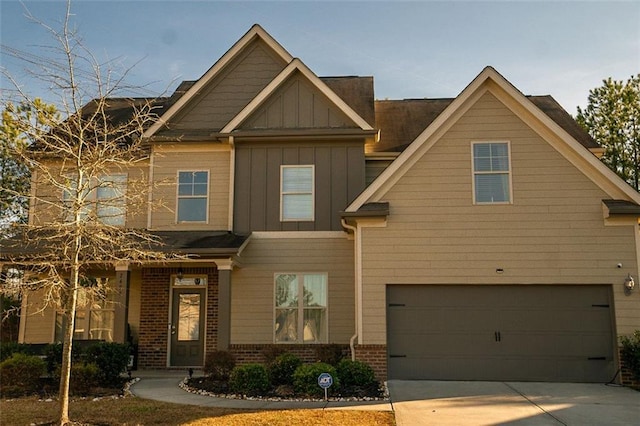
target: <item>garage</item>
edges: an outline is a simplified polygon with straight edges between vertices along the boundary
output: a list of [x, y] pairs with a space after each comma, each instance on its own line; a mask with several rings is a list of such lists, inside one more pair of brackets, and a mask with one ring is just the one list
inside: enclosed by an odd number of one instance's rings
[[615, 374], [612, 294], [609, 285], [388, 285], [387, 294], [388, 378], [395, 379], [469, 380], [580, 382], [608, 382]]

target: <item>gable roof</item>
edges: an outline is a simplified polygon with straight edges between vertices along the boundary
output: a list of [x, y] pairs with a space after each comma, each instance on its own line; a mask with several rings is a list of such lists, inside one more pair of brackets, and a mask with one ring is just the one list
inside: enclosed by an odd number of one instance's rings
[[[448, 105], [453, 102], [454, 98], [443, 98], [439, 99], [415, 99], [393, 100], [375, 100], [375, 107], [376, 125], [381, 131], [380, 142], [372, 147], [374, 152], [385, 151], [400, 152], [407, 148], [414, 139], [441, 114]], [[546, 95], [542, 96], [526, 96], [532, 103], [548, 116], [585, 147], [591, 150], [601, 149], [598, 143], [585, 131], [577, 123], [557, 102], [552, 96]]]
[[277, 76], [222, 129], [220, 133], [230, 133], [235, 130], [253, 113], [284, 83], [296, 72], [301, 73], [310, 83], [333, 103], [337, 107], [352, 121], [363, 130], [373, 130], [373, 127], [368, 123], [318, 77], [299, 59], [295, 57], [281, 73]]
[[[344, 211], [348, 213], [357, 212], [365, 203], [380, 202], [386, 193], [441, 137], [481, 96], [489, 91], [515, 114], [539, 134], [569, 161], [582, 170], [600, 187], [613, 198], [622, 198], [640, 204], [640, 194], [631, 187], [598, 159], [587, 149], [568, 131], [540, 108], [535, 105], [533, 100], [528, 98], [519, 91], [492, 67], [486, 67], [456, 98], [451, 101], [397, 158], [392, 164], [388, 167]], [[546, 96], [540, 103], [548, 109], [551, 104]]]
[[188, 87], [182, 96], [175, 100], [155, 124], [145, 131], [143, 137], [147, 138], [152, 136], [189, 103], [199, 92], [204, 87], [238, 55], [242, 52], [244, 48], [257, 38], [263, 40], [273, 51], [287, 63], [291, 62], [293, 58], [287, 51], [258, 24], [254, 24], [246, 34], [242, 37], [196, 82]]

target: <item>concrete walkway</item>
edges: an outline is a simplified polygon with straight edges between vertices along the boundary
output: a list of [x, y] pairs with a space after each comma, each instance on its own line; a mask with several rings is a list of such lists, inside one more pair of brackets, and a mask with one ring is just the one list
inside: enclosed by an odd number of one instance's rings
[[391, 404], [387, 401], [359, 401], [355, 402], [337, 401], [311, 401], [307, 402], [287, 401], [244, 400], [212, 397], [190, 393], [178, 387], [179, 383], [186, 377], [186, 373], [181, 371], [164, 370], [160, 371], [142, 370], [133, 372], [133, 376], [142, 379], [130, 387], [130, 391], [137, 397], [180, 404], [230, 408], [250, 410], [307, 409], [344, 409], [386, 411], [392, 411]]
[[398, 381], [392, 380], [388, 384], [398, 426], [443, 425], [469, 426], [490, 425], [515, 425], [519, 426], [566, 425], [585, 426], [594, 425], [621, 426], [640, 425], [640, 393], [631, 389], [600, 384], [511, 382]]

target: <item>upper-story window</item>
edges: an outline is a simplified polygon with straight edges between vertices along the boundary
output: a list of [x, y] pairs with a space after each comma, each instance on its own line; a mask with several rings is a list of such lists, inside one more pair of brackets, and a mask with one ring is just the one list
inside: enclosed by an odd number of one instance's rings
[[295, 166], [283, 165], [281, 169], [281, 221], [314, 221], [314, 165]]
[[208, 205], [209, 171], [178, 171], [178, 177], [177, 200], [177, 222], [207, 222], [208, 218]]
[[473, 164], [473, 173], [474, 203], [479, 204], [489, 204], [493, 203], [506, 204], [511, 202], [510, 146], [508, 142], [472, 142]]
[[69, 179], [68, 188], [63, 191], [63, 201], [67, 208], [67, 220], [73, 220], [71, 209], [77, 195], [80, 191], [80, 206], [82, 219], [86, 219], [93, 215], [103, 224], [114, 226], [124, 226], [126, 221], [126, 199], [127, 175], [123, 174], [116, 174], [112, 175], [107, 175], [91, 181], [90, 183], [78, 185], [74, 179]]

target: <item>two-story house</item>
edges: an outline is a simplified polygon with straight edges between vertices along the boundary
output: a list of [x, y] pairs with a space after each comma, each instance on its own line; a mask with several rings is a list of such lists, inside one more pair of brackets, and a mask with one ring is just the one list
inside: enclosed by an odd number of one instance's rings
[[[372, 77], [319, 77], [256, 24], [197, 81], [185, 81], [164, 104], [159, 120], [142, 135], [152, 147], [149, 161], [140, 166], [147, 179], [166, 183], [151, 187], [150, 200], [163, 200], [167, 208], [127, 214], [123, 226], [144, 228], [162, 238], [169, 250], [190, 256], [165, 264], [119, 264], [99, 273], [117, 287], [113, 301], [81, 309], [76, 326], [77, 338], [137, 342], [139, 368], [199, 367], [212, 349], [231, 350], [240, 361], [260, 361], [265, 350], [278, 346], [312, 360], [318, 344], [340, 344], [356, 358], [372, 364], [380, 378], [574, 381], [596, 382], [612, 380], [619, 366], [617, 337], [640, 329], [640, 291], [625, 288], [625, 279], [638, 276], [640, 196], [598, 160], [599, 147], [550, 96], [525, 96], [492, 68], [485, 68], [455, 99], [375, 100]], [[54, 308], [40, 309], [38, 293], [24, 297], [19, 339], [27, 344], [58, 341], [60, 325]]]

